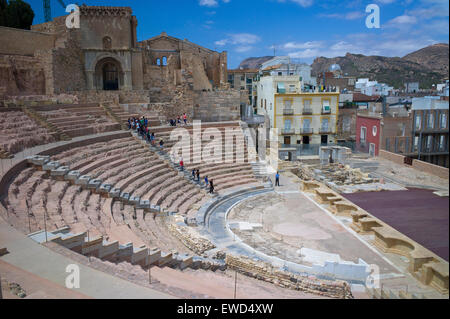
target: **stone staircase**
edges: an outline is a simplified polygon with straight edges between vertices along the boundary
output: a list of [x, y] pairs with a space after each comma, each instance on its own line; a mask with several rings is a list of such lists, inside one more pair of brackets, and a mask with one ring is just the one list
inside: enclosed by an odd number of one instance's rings
[[110, 106], [105, 103], [101, 103], [100, 105], [105, 111], [107, 115], [120, 125], [123, 130], [127, 129], [127, 127], [125, 124], [117, 115], [111, 108]]
[[267, 179], [269, 174], [273, 173], [271, 168], [269, 168], [267, 164], [265, 162], [261, 161], [258, 161], [250, 163], [252, 167], [254, 174], [256, 178], [265, 179]]
[[210, 258], [185, 254], [181, 254], [175, 251], [169, 252], [164, 252], [157, 248], [149, 248], [145, 246], [135, 247], [132, 242], [122, 245], [117, 241], [108, 242], [102, 236], [92, 238], [85, 232], [75, 234], [71, 233], [69, 227], [65, 227], [51, 232], [39, 231], [28, 235], [28, 237], [40, 244], [47, 242], [54, 242], [64, 247], [88, 257], [95, 257], [105, 261], [116, 262], [127, 262], [133, 265], [138, 265], [145, 269], [152, 266], [163, 267], [168, 267], [183, 270], [187, 268], [209, 270], [213, 271], [226, 269], [226, 265], [224, 261]]
[[22, 106], [22, 111], [32, 119], [36, 121], [37, 123], [43, 127], [47, 128], [55, 137], [56, 138], [61, 141], [66, 141], [71, 140], [71, 138], [55, 125], [49, 122], [42, 116], [34, 110], [31, 108], [24, 106], [23, 108]]

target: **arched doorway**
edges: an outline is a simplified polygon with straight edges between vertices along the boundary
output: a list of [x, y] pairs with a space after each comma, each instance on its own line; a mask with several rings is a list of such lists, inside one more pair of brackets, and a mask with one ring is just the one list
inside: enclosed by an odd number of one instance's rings
[[109, 57], [101, 60], [97, 63], [95, 70], [95, 85], [98, 90], [119, 90], [123, 83], [123, 73], [120, 62], [113, 58]]
[[103, 73], [103, 89], [106, 90], [118, 90], [119, 88], [119, 73], [116, 65], [112, 63], [105, 63], [102, 69]]

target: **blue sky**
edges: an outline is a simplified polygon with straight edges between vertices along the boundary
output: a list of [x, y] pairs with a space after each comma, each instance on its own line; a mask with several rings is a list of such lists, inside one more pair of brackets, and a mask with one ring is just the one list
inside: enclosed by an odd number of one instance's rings
[[[276, 55], [287, 55], [310, 64], [318, 56], [334, 57], [344, 55], [348, 52], [369, 55], [401, 56], [431, 44], [442, 42], [448, 43], [449, 35], [449, 9], [448, 0], [352, 0], [348, 1], [330, 0], [160, 0], [84, 0], [77, 2], [91, 5], [130, 6], [138, 19], [138, 40], [144, 40], [165, 31], [172, 36], [190, 41], [217, 51], [227, 51], [229, 68], [236, 68], [243, 59], [256, 56], [273, 55], [275, 49]], [[366, 5], [376, 3], [380, 8], [381, 29], [368, 29], [365, 24], [368, 13], [365, 13]], [[35, 12], [34, 24], [43, 22], [43, 10], [42, 0], [24, 0], [30, 4]], [[66, 14], [57, 0], [51, 0], [53, 17]], [[67, 5], [78, 0], [63, 0]]]

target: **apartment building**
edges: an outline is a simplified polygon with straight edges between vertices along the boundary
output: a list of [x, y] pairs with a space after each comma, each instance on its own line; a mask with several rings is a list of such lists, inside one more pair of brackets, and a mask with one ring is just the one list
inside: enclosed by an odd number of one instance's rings
[[258, 114], [265, 115], [270, 119], [270, 127], [279, 129], [279, 141], [284, 145], [325, 145], [334, 144], [337, 128], [337, 124], [339, 97], [339, 92], [324, 92], [305, 90], [301, 82], [297, 76], [262, 76], [258, 84]]
[[413, 122], [412, 129], [412, 136], [413, 140], [409, 156], [427, 162], [445, 167], [449, 167], [449, 125], [448, 121], [449, 111], [449, 101], [439, 96], [428, 96], [421, 98], [413, 98], [412, 107], [412, 118]]
[[253, 87], [254, 80], [258, 73], [258, 69], [237, 69], [233, 70], [228, 70], [228, 82], [231, 88], [246, 92], [246, 96], [245, 101], [240, 102], [245, 103], [248, 105], [253, 105], [253, 98], [254, 94]]

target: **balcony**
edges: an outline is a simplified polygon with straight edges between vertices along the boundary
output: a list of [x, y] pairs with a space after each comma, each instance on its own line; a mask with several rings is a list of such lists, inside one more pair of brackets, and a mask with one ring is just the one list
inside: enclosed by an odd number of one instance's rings
[[308, 127], [304, 127], [300, 129], [300, 134], [304, 135], [309, 134], [313, 134], [313, 129]]
[[294, 113], [294, 109], [290, 108], [284, 108], [283, 111], [283, 115], [288, 116], [293, 115]]
[[312, 108], [304, 108], [302, 112], [303, 115], [312, 115], [313, 113], [313, 112]]
[[449, 128], [447, 127], [442, 128], [438, 126], [430, 127], [429, 128], [428, 126], [421, 129], [416, 128], [416, 134], [421, 133], [447, 133], [449, 132]]
[[321, 113], [323, 115], [327, 114], [331, 114], [331, 108], [329, 107], [323, 107]]
[[282, 135], [293, 135], [295, 134], [295, 130], [293, 129], [282, 129], [281, 132]]
[[319, 131], [321, 135], [322, 134], [330, 134], [332, 133], [332, 129], [328, 127], [321, 127]]

